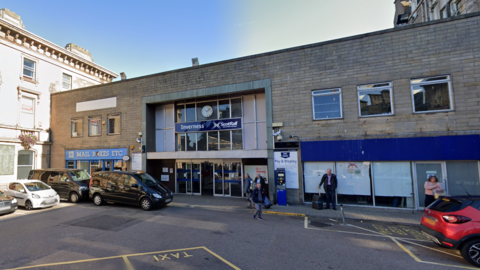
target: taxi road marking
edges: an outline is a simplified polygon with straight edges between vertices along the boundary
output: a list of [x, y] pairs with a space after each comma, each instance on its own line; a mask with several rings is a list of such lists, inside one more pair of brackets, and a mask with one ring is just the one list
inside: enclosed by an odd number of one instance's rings
[[[123, 255], [105, 257], [80, 260], [63, 262], [36, 265], [7, 269], [10, 270], [28, 269], [41, 267], [62, 265], [75, 264], [87, 262], [106, 260], [112, 259], [116, 259], [120, 258], [123, 259], [129, 270], [135, 270], [128, 259], [128, 257], [142, 256], [147, 255], [154, 255], [155, 260], [159, 261], [157, 257], [153, 254], [166, 253], [170, 253], [170, 256], [174, 252], [181, 252], [184, 254], [184, 258], [188, 257], [192, 257], [194, 255], [190, 255], [185, 251], [203, 249], [226, 264], [232, 268], [236, 270], [240, 270], [241, 269], [231, 263], [225, 259], [204, 246], [199, 246], [201, 247], [196, 247], [179, 249], [162, 251], [151, 252], [143, 253], [139, 253]], [[157, 255], [159, 256], [163, 258], [163, 255]], [[165, 254], [165, 259], [167, 255], [169, 254]]]
[[432, 250], [438, 252], [456, 257], [462, 258], [463, 257], [453, 254], [442, 251], [426, 246], [411, 242], [410, 241], [432, 242], [431, 241], [411, 239], [407, 238], [400, 237], [396, 237], [385, 234], [353, 225], [347, 224], [348, 226], [353, 227], [373, 233], [374, 234], [360, 233], [344, 231], [313, 228], [308, 227], [308, 217], [305, 217], [305, 229], [311, 229], [325, 231], [330, 231], [334, 232], [361, 235], [369, 236], [382, 237], [390, 238], [398, 246], [417, 262], [422, 263], [442, 266], [458, 268], [467, 269], [478, 269], [478, 268], [456, 265], [452, 265], [434, 262], [424, 261], [419, 258], [409, 250], [402, 244], [399, 241], [405, 242]]

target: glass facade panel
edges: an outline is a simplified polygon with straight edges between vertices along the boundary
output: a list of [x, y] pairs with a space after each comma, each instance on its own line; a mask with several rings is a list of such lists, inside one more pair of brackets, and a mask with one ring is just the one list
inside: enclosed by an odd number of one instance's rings
[[336, 173], [338, 181], [337, 194], [338, 204], [373, 205], [371, 178], [371, 169], [370, 162], [336, 162]]
[[242, 117], [242, 102], [241, 98], [237, 98], [235, 99], [231, 99], [231, 118], [238, 118]]
[[323, 199], [321, 200], [326, 202], [325, 190], [322, 187], [319, 191], [318, 186], [322, 177], [327, 171], [327, 169], [332, 169], [332, 173], [334, 173], [334, 162], [304, 162], [303, 167], [304, 165], [304, 193], [305, 191], [304, 198], [305, 202], [311, 202], [313, 195], [317, 195], [321, 192]]
[[176, 108], [176, 122], [179, 123], [185, 122], [185, 105], [183, 104], [181, 105], [177, 105]]
[[196, 133], [188, 133], [186, 134], [187, 146], [187, 151], [196, 151], [196, 146], [197, 142], [196, 137]]
[[417, 196], [419, 201], [419, 206], [423, 208], [425, 205], [425, 190], [424, 185], [428, 178], [428, 177], [432, 175], [437, 177], [439, 182], [443, 185], [443, 172], [442, 163], [438, 162], [438, 163], [434, 162], [430, 163], [415, 163], [416, 176], [418, 188], [418, 192]]
[[197, 103], [197, 121], [209, 120], [213, 120], [218, 119], [217, 102], [218, 101], [213, 101], [209, 102]]
[[186, 134], [184, 133], [180, 133], [176, 134], [176, 151], [186, 151]]
[[480, 189], [478, 165], [477, 161], [446, 161], [447, 172], [447, 176], [448, 194], [453, 195], [467, 195], [467, 191], [471, 195], [480, 195]]
[[186, 122], [189, 122], [196, 121], [195, 110], [195, 104], [188, 104], [187, 103], [185, 112], [186, 114]]
[[219, 131], [220, 137], [220, 150], [231, 150], [230, 132], [231, 131]]
[[219, 150], [218, 139], [218, 132], [216, 131], [212, 132], [208, 132], [208, 150], [211, 151], [217, 151]]
[[176, 177], [176, 193], [190, 193], [191, 191], [191, 163], [182, 163], [178, 162], [177, 164]]
[[242, 130], [232, 130], [232, 150], [241, 150], [243, 149], [243, 145]]
[[226, 119], [230, 118], [230, 100], [220, 100], [219, 103], [219, 119]]
[[198, 132], [197, 135], [197, 143], [198, 151], [207, 151], [207, 132]]

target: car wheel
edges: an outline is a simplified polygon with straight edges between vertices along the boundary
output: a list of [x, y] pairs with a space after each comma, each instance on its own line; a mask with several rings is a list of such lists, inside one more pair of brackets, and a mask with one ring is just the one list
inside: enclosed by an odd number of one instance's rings
[[32, 205], [31, 201], [27, 200], [25, 203], [25, 209], [28, 210], [32, 210], [33, 209], [33, 205]]
[[75, 192], [71, 192], [69, 198], [70, 202], [75, 203], [77, 203], [79, 201], [79, 197], [77, 193]]
[[463, 244], [460, 250], [462, 256], [465, 260], [478, 267], [480, 267], [480, 238], [476, 238], [478, 239], [473, 239]]
[[152, 204], [151, 200], [147, 198], [143, 198], [140, 202], [140, 205], [143, 210], [148, 211], [152, 209]]
[[101, 195], [97, 194], [95, 194], [93, 198], [94, 204], [98, 206], [102, 205], [103, 203], [103, 199]]

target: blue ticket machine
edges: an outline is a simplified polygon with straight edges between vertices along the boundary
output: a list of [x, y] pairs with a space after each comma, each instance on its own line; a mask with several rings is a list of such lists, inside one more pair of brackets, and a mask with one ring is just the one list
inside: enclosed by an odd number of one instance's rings
[[275, 172], [275, 178], [277, 193], [277, 204], [282, 206], [286, 206], [287, 204], [286, 188], [285, 179], [285, 169], [283, 168], [278, 168]]

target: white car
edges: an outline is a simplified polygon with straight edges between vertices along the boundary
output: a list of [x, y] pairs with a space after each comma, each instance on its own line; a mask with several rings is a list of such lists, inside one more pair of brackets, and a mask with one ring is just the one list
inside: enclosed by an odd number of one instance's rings
[[60, 198], [56, 191], [49, 186], [42, 182], [38, 180], [18, 180], [16, 181], [10, 181], [7, 186], [5, 190], [6, 194], [13, 197], [17, 199], [19, 206], [24, 206], [26, 210], [30, 210], [36, 208], [41, 208], [52, 207], [60, 203]]

